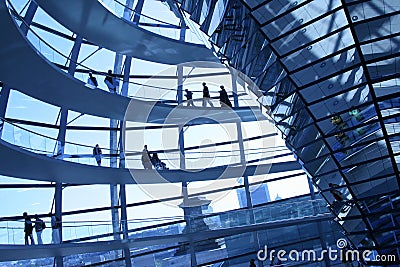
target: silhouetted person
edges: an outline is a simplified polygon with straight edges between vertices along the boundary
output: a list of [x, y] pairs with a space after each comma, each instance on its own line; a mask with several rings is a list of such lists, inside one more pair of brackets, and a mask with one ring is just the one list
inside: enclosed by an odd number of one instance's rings
[[59, 233], [60, 228], [61, 220], [55, 216], [51, 216], [51, 220], [52, 234], [52, 244], [59, 244], [60, 242], [60, 231]]
[[36, 232], [37, 238], [37, 243], [40, 244], [38, 245], [43, 244], [42, 237], [42, 232], [45, 228], [46, 227], [44, 221], [40, 219], [38, 215], [37, 214], [34, 216], [35, 220], [35, 225], [34, 227]]
[[207, 87], [205, 82], [202, 83], [203, 87], [203, 95], [202, 106], [205, 107], [207, 103], [212, 107], [213, 107], [213, 105], [211, 101], [210, 100], [210, 95], [208, 87]]
[[144, 145], [144, 149], [143, 149], [141, 158], [142, 164], [145, 170], [146, 169], [152, 169], [152, 165], [151, 158], [150, 154], [147, 148], [147, 145]]
[[225, 104], [226, 105], [230, 107], [232, 107], [232, 105], [230, 101], [227, 93], [226, 90], [225, 90], [223, 85], [221, 85], [220, 88], [221, 90], [219, 91], [220, 95], [220, 102]]
[[185, 89], [186, 94], [185, 95], [187, 99], [187, 106], [195, 106], [193, 102], [193, 93], [187, 89]]
[[104, 81], [108, 88], [110, 92], [116, 94], [118, 83], [118, 82], [113, 75], [111, 70], [108, 70], [108, 73], [105, 78]]
[[92, 72], [89, 72], [89, 79], [88, 77], [87, 83], [95, 87], [98, 87], [98, 83], [96, 78], [93, 76]]
[[98, 165], [99, 166], [101, 166], [102, 152], [102, 151], [98, 144], [97, 143], [93, 149], [93, 155], [95, 158]]
[[157, 153], [153, 153], [152, 157], [151, 158], [152, 165], [153, 165], [156, 170], [162, 170], [169, 169], [166, 166], [166, 164], [162, 162], [159, 158]]
[[341, 202], [345, 199], [344, 198], [342, 194], [338, 189], [339, 187], [339, 185], [333, 183], [329, 183], [330, 192], [335, 199], [336, 200], [340, 202]]
[[255, 261], [256, 260], [252, 259], [251, 258], [249, 267], [256, 267]]
[[151, 158], [151, 163], [152, 161], [153, 166], [155, 166], [161, 162], [161, 160], [159, 158], [157, 153], [155, 152], [154, 152]]
[[34, 245], [35, 243], [33, 237], [33, 224], [30, 217], [28, 216], [27, 212], [25, 212], [23, 213], [24, 223], [25, 243], [25, 245], [29, 245], [29, 238], [30, 240], [30, 245]]

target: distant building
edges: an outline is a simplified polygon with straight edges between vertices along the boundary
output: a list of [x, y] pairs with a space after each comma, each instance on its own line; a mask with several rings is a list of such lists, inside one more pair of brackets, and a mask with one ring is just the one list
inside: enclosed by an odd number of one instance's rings
[[[260, 185], [250, 186], [250, 193], [253, 205], [256, 205], [264, 203], [270, 202], [271, 200], [267, 184], [262, 184]], [[240, 208], [242, 208], [247, 207], [247, 203], [245, 189], [241, 188], [236, 190]]]

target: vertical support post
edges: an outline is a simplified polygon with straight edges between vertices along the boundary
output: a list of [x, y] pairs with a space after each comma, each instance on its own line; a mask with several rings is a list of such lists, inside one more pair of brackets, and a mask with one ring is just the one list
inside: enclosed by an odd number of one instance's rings
[[[63, 234], [62, 227], [62, 184], [60, 183], [56, 183], [55, 192], [55, 216], [59, 221], [59, 229], [58, 227], [59, 233], [59, 237], [60, 245], [63, 241], [63, 237], [62, 232]], [[62, 267], [63, 265], [63, 257], [61, 256], [56, 256], [55, 258], [56, 266], [58, 267]]]
[[25, 36], [28, 34], [29, 28], [33, 20], [33, 18], [37, 10], [38, 6], [35, 1], [31, 1], [29, 5], [25, 15], [24, 18], [25, 23], [22, 23], [20, 27], [20, 28], [24, 35]]
[[[60, 127], [57, 139], [58, 140], [57, 147], [57, 156], [62, 158], [64, 153], [66, 130], [68, 115], [68, 110], [62, 107], [61, 106]], [[71, 51], [71, 55], [68, 68], [68, 73], [73, 76], [75, 72], [77, 64], [77, 61], [82, 42], [82, 37], [78, 36], [77, 35], [73, 46]]]
[[236, 70], [231, 70], [230, 68], [231, 77], [232, 87], [234, 107], [239, 107], [239, 101], [237, 91], [237, 79], [238, 75]]
[[312, 200], [315, 200], [316, 199], [315, 195], [314, 188], [311, 178], [307, 175], [307, 179], [310, 192], [310, 196]]
[[[122, 226], [123, 240], [128, 241], [129, 237], [128, 231], [127, 212], [126, 205], [127, 207], [126, 198], [126, 191], [125, 184], [121, 184], [120, 187], [121, 210], [121, 218]], [[132, 266], [129, 247], [127, 247], [123, 249], [124, 253], [125, 265], [126, 267], [130, 267]]]
[[[119, 212], [117, 207], [119, 203], [118, 198], [118, 185], [115, 183], [110, 184], [110, 205], [113, 234], [114, 240], [120, 240], [119, 217]], [[110, 155], [110, 159], [109, 166], [112, 168], [117, 168], [117, 158], [116, 154], [118, 150], [117, 146], [118, 120], [114, 119], [110, 119], [110, 137], [109, 141]], [[122, 60], [122, 56], [120, 54], [116, 53], [114, 65], [114, 70], [113, 74], [118, 72], [116, 70], [120, 68]], [[114, 255], [115, 259], [119, 257], [119, 252], [115, 251]]]
[[124, 9], [123, 18], [128, 19], [126, 20], [130, 20], [132, 13], [133, 13], [132, 8], [134, 1], [135, 0], [126, 0], [125, 5], [126, 7]]
[[[245, 165], [246, 163], [246, 159], [244, 149], [243, 137], [241, 125], [241, 121], [236, 123], [237, 131], [238, 141], [240, 153], [240, 158], [241, 164]], [[234, 101], [234, 107], [239, 107], [239, 103], [237, 93], [237, 75], [236, 71], [232, 70], [231, 71], [231, 83]], [[246, 196], [247, 206], [248, 209], [252, 209], [253, 206], [249, 187], [248, 176], [243, 176], [244, 183]], [[251, 222], [254, 223], [254, 216], [251, 216]]]
[[57, 158], [63, 158], [65, 145], [66, 129], [68, 114], [68, 110], [64, 108], [61, 108], [60, 122], [60, 126], [57, 138]]
[[76, 70], [78, 58], [79, 54], [83, 39], [82, 37], [77, 35], [75, 39], [75, 41], [71, 51], [70, 62], [69, 61], [68, 73], [73, 76], [74, 76]]
[[186, 27], [187, 27], [183, 18], [181, 18], [180, 21], [180, 41], [184, 42], [185, 41], [186, 31]]
[[[184, 65], [181, 64], [177, 65], [178, 86], [177, 89], [177, 98], [178, 104], [181, 104], [183, 101], [183, 66]], [[180, 22], [181, 26], [182, 24], [180, 31], [180, 41], [184, 41], [185, 40], [186, 28], [184, 20], [181, 19]]]
[[134, 15], [133, 21], [135, 24], [139, 24], [140, 16], [141, 13], [143, 8], [144, 2], [144, 0], [138, 0], [138, 1], [134, 10], [135, 14]]
[[[111, 214], [113, 233], [114, 240], [120, 240], [119, 229], [119, 213], [117, 208], [118, 204], [118, 188], [117, 184], [110, 184], [110, 198]], [[115, 155], [117, 152], [117, 131], [118, 121], [114, 119], [110, 119], [110, 161], [109, 165], [112, 169], [117, 167], [117, 156]]]
[[[178, 84], [177, 89], [177, 99], [179, 105], [183, 102], [183, 66], [178, 64], [177, 69]], [[179, 126], [179, 139], [180, 161], [180, 166], [181, 170], [186, 168], [185, 159], [184, 138], [184, 131], [183, 127]], [[182, 192], [184, 199], [184, 204], [188, 199], [187, 184], [186, 182], [182, 182]], [[184, 40], [185, 38], [186, 29], [182, 28], [180, 30], [180, 40]], [[181, 24], [185, 25], [185, 23], [183, 19], [181, 19], [180, 22]]]
[[[126, 192], [126, 188], [125, 184], [120, 184], [120, 190], [121, 212], [121, 219], [123, 239], [128, 241], [129, 237], [128, 230], [127, 213]], [[123, 83], [121, 91], [121, 95], [126, 96], [128, 95], [129, 78], [131, 63], [131, 57], [125, 57], [124, 70]], [[120, 138], [119, 142], [120, 154], [120, 161], [119, 168], [125, 168], [125, 163], [124, 142], [123, 129], [124, 121], [120, 120]], [[124, 248], [124, 252], [125, 266], [127, 267], [131, 267], [132, 265], [130, 254], [130, 250], [128, 246], [128, 248]]]
[[[62, 158], [64, 154], [65, 144], [66, 130], [68, 115], [68, 110], [62, 107], [61, 106], [60, 127], [57, 139], [57, 157]], [[62, 184], [57, 181], [55, 192], [55, 212], [56, 218], [60, 219], [59, 235], [60, 233], [60, 242], [61, 244], [63, 239], [62, 236]], [[71, 52], [71, 56], [68, 69], [68, 73], [73, 76], [75, 72], [80, 49], [82, 42], [82, 37], [78, 36], [77, 35]], [[57, 267], [63, 267], [63, 256], [57, 256], [56, 261]]]
[[[123, 238], [126, 240], [128, 240], [128, 228], [127, 221], [126, 198], [126, 191], [125, 184], [121, 184], [120, 186], [121, 204], [121, 216], [122, 226]], [[129, 253], [129, 250], [128, 251]]]
[[[189, 234], [192, 232], [191, 219], [187, 209], [188, 203], [188, 195], [187, 182], [182, 182], [183, 207], [184, 213], [184, 217]], [[184, 130], [182, 126], [179, 126], [179, 139], [180, 161], [180, 169], [185, 169], [186, 167], [185, 159], [184, 136]], [[177, 93], [177, 99], [179, 105], [183, 102], [183, 65], [177, 65], [178, 82]], [[193, 242], [189, 241], [189, 249], [191, 260], [191, 267], [197, 267], [197, 262], [196, 255]], [[183, 41], [185, 40], [186, 28], [185, 22], [182, 18], [180, 21], [181, 26], [180, 33], [180, 40]]]
[[63, 239], [62, 236], [62, 196], [62, 184], [60, 183], [56, 183], [55, 190], [55, 216], [60, 220], [59, 225], [60, 225], [59, 230], [60, 242], [61, 244]]
[[[126, 196], [126, 185], [124, 184], [120, 184], [120, 190], [121, 212], [121, 222], [122, 228], [123, 240], [128, 241], [129, 237], [128, 230], [127, 207]], [[125, 168], [125, 158], [123, 137], [123, 121], [120, 121], [121, 125], [120, 130], [120, 139], [119, 143], [120, 151], [120, 161], [119, 168]], [[123, 248], [124, 254], [125, 266], [127, 267], [131, 267], [132, 265], [130, 254], [130, 250], [129, 247]]]
[[[4, 84], [2, 84], [2, 88], [0, 98], [0, 116], [1, 118], [5, 118], [7, 107], [10, 91], [10, 87]], [[0, 121], [0, 137], [1, 139], [3, 128], [3, 126], [4, 122], [2, 121]]]
[[[244, 151], [243, 136], [240, 122], [236, 122], [237, 131], [239, 148], [240, 152], [241, 164], [246, 165], [246, 160]], [[249, 180], [247, 175], [246, 175], [244, 176], [243, 177], [244, 187], [246, 196], [247, 208], [252, 211], [253, 206], [252, 201], [249, 185]], [[254, 221], [254, 216], [250, 216], [250, 221], [253, 225]]]
[[[188, 232], [189, 233], [193, 232], [192, 231], [192, 219], [189, 212], [188, 213], [189, 202], [187, 184], [188, 186], [187, 182], [182, 182], [183, 207], [184, 213], [184, 218]], [[184, 130], [182, 126], [179, 126], [179, 139], [180, 161], [180, 169], [185, 169], [186, 167], [185, 160], [184, 139]], [[197, 267], [197, 262], [196, 255], [193, 242], [189, 238], [189, 251], [191, 259], [191, 267]]]
[[[184, 169], [186, 168], [185, 159], [184, 140], [184, 130], [182, 126], [179, 126], [178, 130], [179, 132], [179, 141], [180, 159], [180, 169]], [[182, 183], [182, 191], [183, 201], [184, 207], [188, 200], [188, 194], [187, 183], [188, 182], [184, 181]], [[186, 211], [184, 208], [184, 214], [186, 217]]]
[[117, 184], [111, 184], [110, 187], [111, 212], [112, 218], [113, 234], [114, 240], [120, 240], [119, 229], [119, 213], [117, 208], [116, 208], [118, 205], [118, 189]]
[[121, 95], [124, 96], [128, 96], [129, 80], [130, 71], [131, 65], [132, 57], [128, 56], [125, 57], [124, 65], [123, 82], [121, 90]]
[[[124, 121], [119, 121], [120, 128], [119, 130], [120, 134], [119, 141], [117, 136], [118, 132], [117, 128], [118, 124], [118, 121], [114, 119], [110, 119], [110, 150], [111, 154], [116, 154], [118, 150], [118, 143], [120, 151], [119, 158], [120, 156], [119, 168], [125, 168], [125, 158], [123, 137], [123, 129]], [[117, 184], [112, 184], [110, 187], [111, 209], [114, 238], [116, 240], [120, 240], [119, 227], [119, 218], [118, 209], [114, 207], [118, 205], [118, 188]], [[127, 241], [129, 238], [127, 217], [126, 188], [125, 184], [120, 184], [120, 189], [119, 196], [121, 203], [121, 222], [123, 239]], [[129, 82], [129, 78], [132, 58], [127, 56], [125, 59], [124, 66], [123, 83], [121, 89], [121, 95], [126, 96], [128, 95]], [[116, 52], [113, 73], [120, 73], [122, 65], [122, 55]], [[131, 9], [134, 2], [133, 0], [126, 0], [126, 6], [124, 10], [123, 17], [129, 20], [132, 12]], [[130, 267], [132, 266], [129, 247], [123, 249], [124, 254], [125, 266]], [[110, 167], [117, 168], [117, 156], [110, 156]]]
[[[249, 211], [250, 223], [254, 225], [255, 221], [251, 196], [248, 177], [246, 174], [243, 178], [244, 183], [244, 187], [246, 196], [247, 208]], [[236, 124], [238, 140], [239, 147], [241, 164], [246, 166], [246, 157], [244, 149], [243, 135], [241, 126], [241, 122], [237, 122]], [[231, 77], [231, 83], [233, 95], [234, 103], [234, 107], [239, 107], [239, 104], [237, 92], [237, 72], [230, 69]], [[254, 243], [255, 252], [259, 249], [260, 245], [259, 243], [258, 232], [252, 232]], [[258, 266], [263, 266], [261, 261], [258, 261]]]
[[[110, 184], [110, 200], [112, 225], [113, 229], [113, 234], [114, 240], [120, 240], [119, 219], [119, 212], [117, 207], [118, 205], [118, 184]], [[114, 119], [110, 119], [110, 144], [109, 142], [110, 150], [110, 161], [109, 166], [112, 168], [118, 168], [117, 161], [117, 157], [116, 153], [118, 152], [118, 137], [117, 139], [118, 131], [117, 129], [118, 125], [118, 120]], [[116, 53], [115, 57], [113, 73], [119, 73], [122, 65], [122, 54]]]
[[177, 94], [177, 100], [178, 104], [181, 104], [183, 101], [183, 65], [179, 64], [178, 66], [177, 64], [177, 75], [178, 79]]

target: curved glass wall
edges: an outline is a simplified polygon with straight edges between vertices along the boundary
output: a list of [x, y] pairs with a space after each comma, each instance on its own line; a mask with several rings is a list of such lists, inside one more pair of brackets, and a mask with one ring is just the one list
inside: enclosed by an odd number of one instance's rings
[[[397, 198], [399, 185], [399, 151], [396, 128], [398, 128], [398, 101], [397, 52], [393, 49], [398, 39], [398, 1], [291, 1], [229, 1], [217, 11], [209, 10], [205, 17], [212, 18], [217, 12], [225, 14], [211, 37], [212, 42], [219, 47], [221, 58], [251, 78], [264, 93], [259, 101], [269, 109], [269, 113], [282, 133], [288, 145], [296, 155], [339, 217], [344, 219], [343, 227], [353, 239], [354, 245], [360, 247], [373, 247], [383, 254], [398, 253], [396, 242], [398, 234], [396, 227], [395, 203], [389, 200]], [[200, 2], [181, 0], [179, 7], [194, 15], [207, 1]], [[394, 217], [391, 226], [381, 224], [375, 213], [384, 208]], [[344, 202], [354, 203], [349, 211], [343, 212], [332, 190], [338, 190]], [[361, 213], [362, 219], [346, 221], [346, 217]], [[387, 199], [380, 208], [375, 206], [375, 200]], [[190, 16], [204, 26], [203, 31], [209, 28], [198, 17]], [[364, 235], [359, 233], [364, 230]]]

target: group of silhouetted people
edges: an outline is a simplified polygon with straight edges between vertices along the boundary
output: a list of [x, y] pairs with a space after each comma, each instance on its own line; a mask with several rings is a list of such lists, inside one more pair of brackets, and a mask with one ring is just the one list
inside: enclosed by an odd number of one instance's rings
[[[117, 88], [119, 85], [119, 80], [115, 78], [115, 76], [112, 72], [112, 70], [108, 70], [107, 74], [104, 80], [104, 82], [111, 93], [116, 94], [117, 92]], [[96, 78], [94, 77], [92, 72], [89, 72], [89, 76], [87, 81], [87, 85], [88, 84], [94, 87], [98, 87], [98, 83]]]
[[154, 166], [154, 169], [159, 170], [164, 170], [168, 169], [165, 163], [160, 160], [157, 153], [155, 151], [151, 156], [151, 154], [148, 150], [147, 145], [144, 145], [144, 148], [142, 152], [141, 159], [142, 164], [145, 170], [146, 169], [152, 169]]
[[[154, 166], [154, 169], [159, 170], [164, 170], [168, 169], [168, 168], [165, 163], [160, 160], [157, 153], [155, 152], [151, 154], [148, 150], [146, 145], [145, 144], [141, 157], [141, 161], [144, 168], [145, 169], [152, 169]], [[102, 151], [98, 144], [97, 143], [93, 149], [93, 157], [94, 157], [96, 161], [98, 166], [101, 166], [102, 152]]]
[[[44, 221], [37, 215], [34, 216], [35, 220], [33, 223], [31, 219], [27, 212], [23, 212], [24, 225], [24, 229], [25, 237], [24, 235], [25, 245], [35, 245], [35, 242], [33, 236], [33, 230], [35, 229], [36, 234], [37, 238], [37, 242], [39, 245], [43, 244], [42, 235], [43, 230], [46, 229], [46, 225]], [[60, 236], [59, 232], [60, 226], [60, 219], [57, 219], [54, 215], [52, 216], [51, 216], [52, 238], [52, 244], [56, 244], [60, 243]]]
[[[117, 89], [119, 85], [119, 80], [115, 78], [115, 76], [112, 72], [112, 70], [108, 70], [106, 77], [105, 76], [104, 82], [111, 93], [115, 94], [117, 93]], [[202, 84], [203, 88], [202, 106], [205, 107], [208, 105], [214, 107], [213, 102], [212, 104], [210, 93], [207, 85], [204, 81]], [[221, 85], [219, 93], [219, 101], [228, 107], [232, 107], [232, 103], [230, 101], [227, 93], [223, 85]], [[195, 106], [193, 100], [193, 92], [187, 89], [185, 89], [186, 94], [185, 94], [187, 101], [187, 106]], [[86, 83], [94, 87], [98, 87], [98, 83], [96, 78], [94, 77], [92, 72], [89, 72], [89, 77]]]
[[[207, 104], [212, 107], [214, 107], [214, 106], [210, 99], [211, 99], [210, 93], [207, 85], [204, 81], [202, 84], [203, 85], [203, 89], [202, 106], [206, 108]], [[232, 107], [232, 103], [230, 102], [229, 97], [223, 85], [220, 86], [219, 97], [219, 102], [227, 106]], [[185, 94], [187, 101], [187, 106], [195, 106], [193, 100], [193, 92], [187, 89], [185, 89], [186, 94]]]
[[[152, 169], [153, 167], [158, 170], [168, 169], [165, 164], [158, 158], [158, 154], [154, 152], [152, 156], [147, 149], [147, 145], [145, 145], [143, 150], [141, 159], [143, 167], [146, 169]], [[116, 93], [116, 89], [118, 86], [118, 80], [114, 76], [111, 70], [108, 70], [108, 73], [105, 78], [104, 81], [108, 88], [111, 93]], [[212, 103], [209, 90], [207, 84], [204, 82], [202, 83], [203, 89], [202, 107], [206, 107], [208, 103], [209, 106], [214, 107], [213, 103]], [[224, 104], [225, 106], [232, 107], [229, 97], [223, 85], [220, 85], [219, 98], [222, 107]], [[98, 166], [101, 166], [102, 153], [101, 149], [97, 143], [93, 149], [93, 156], [96, 161]], [[185, 89], [187, 101], [187, 106], [195, 106], [193, 100], [193, 92], [187, 89]], [[93, 86], [97, 87], [98, 83], [96, 79], [90, 71], [89, 76], [87, 83]]]

